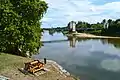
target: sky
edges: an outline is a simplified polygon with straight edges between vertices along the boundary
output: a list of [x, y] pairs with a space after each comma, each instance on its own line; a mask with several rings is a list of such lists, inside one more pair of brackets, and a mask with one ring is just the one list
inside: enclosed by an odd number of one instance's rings
[[44, 0], [48, 3], [48, 7], [49, 7], [46, 14], [44, 16], [42, 20], [42, 28], [60, 27], [64, 27], [67, 26], [68, 22], [73, 21], [83, 21], [91, 23], [95, 23], [100, 22], [104, 19], [112, 19], [114, 20], [120, 18], [120, 0]]

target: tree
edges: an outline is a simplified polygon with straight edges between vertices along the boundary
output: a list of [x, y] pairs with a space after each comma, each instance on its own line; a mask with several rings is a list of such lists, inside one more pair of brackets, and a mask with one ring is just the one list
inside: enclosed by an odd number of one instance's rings
[[112, 19], [109, 19], [108, 22], [110, 25], [112, 23]]
[[114, 22], [116, 23], [120, 23], [120, 19], [118, 19]]
[[102, 23], [103, 25], [106, 21], [106, 19], [103, 19]]
[[90, 24], [86, 22], [78, 21], [77, 25], [76, 23], [76, 28], [90, 28]]
[[77, 25], [76, 23], [76, 28], [81, 28], [82, 26], [82, 21], [78, 21]]
[[0, 51], [10, 53], [16, 54], [24, 56], [26, 56], [25, 52], [29, 52], [30, 56], [31, 55], [34, 53], [38, 52], [39, 49], [41, 45], [40, 38], [41, 40], [41, 29], [40, 27], [41, 23], [40, 21], [47, 9], [48, 8], [46, 3], [44, 2], [46, 1], [36, 0], [0, 0], [1, 1], [0, 4], [0, 22]]

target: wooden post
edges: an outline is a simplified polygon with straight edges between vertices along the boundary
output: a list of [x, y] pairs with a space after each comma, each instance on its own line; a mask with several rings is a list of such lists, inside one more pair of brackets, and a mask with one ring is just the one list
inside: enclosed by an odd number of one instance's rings
[[47, 62], [45, 57], [44, 60], [44, 64], [48, 63]]

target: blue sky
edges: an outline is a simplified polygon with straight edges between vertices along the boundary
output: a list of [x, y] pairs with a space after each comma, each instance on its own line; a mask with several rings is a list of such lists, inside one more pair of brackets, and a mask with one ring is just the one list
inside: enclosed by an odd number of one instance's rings
[[46, 0], [47, 4], [48, 2], [48, 7], [49, 7], [46, 14], [45, 14], [43, 19], [42, 20], [42, 27], [46, 28], [51, 27], [63, 27], [67, 25], [71, 20], [78, 21], [85, 21], [91, 23], [101, 22], [104, 19], [109, 19], [109, 18], [114, 20], [120, 18], [120, 0]]

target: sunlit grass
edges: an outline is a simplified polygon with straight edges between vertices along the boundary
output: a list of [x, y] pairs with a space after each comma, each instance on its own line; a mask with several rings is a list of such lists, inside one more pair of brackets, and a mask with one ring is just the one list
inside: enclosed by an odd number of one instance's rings
[[5, 53], [0, 53], [0, 73], [3, 72], [4, 72], [8, 71], [12, 69], [13, 70], [24, 67], [24, 63], [30, 60], [31, 60], [31, 59], [18, 56]]

